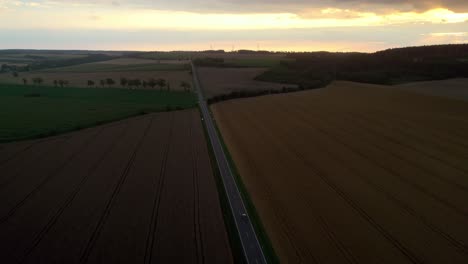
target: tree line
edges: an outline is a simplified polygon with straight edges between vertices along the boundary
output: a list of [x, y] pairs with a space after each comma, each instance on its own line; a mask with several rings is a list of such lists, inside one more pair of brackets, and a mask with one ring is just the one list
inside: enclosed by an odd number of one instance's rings
[[[150, 78], [146, 80], [136, 79], [129, 79], [122, 77], [119, 81], [120, 87], [126, 87], [130, 89], [148, 88], [155, 89], [157, 86], [161, 92], [163, 90], [171, 91], [171, 84], [166, 80], [162, 78], [154, 79], [156, 78]], [[99, 87], [97, 86], [113, 88], [117, 83], [113, 78], [106, 78], [98, 81], [92, 80], [87, 80], [87, 87]], [[22, 79], [24, 85], [27, 85], [29, 82], [35, 85], [41, 85], [44, 83], [44, 79], [41, 77], [34, 77], [29, 80], [26, 78]], [[63, 80], [59, 79], [52, 82], [55, 87], [64, 87], [69, 85], [71, 83], [67, 80]], [[191, 92], [191, 84], [185, 81], [181, 81], [179, 85], [186, 92]], [[18, 78], [18, 75], [14, 76]]]
[[279, 66], [272, 69], [257, 77], [257, 80], [299, 84], [307, 86], [314, 86], [318, 84], [327, 84], [334, 80], [342, 80], [389, 85], [417, 81], [436, 80], [460, 77], [468, 77], [468, 44], [454, 44], [452, 45], [440, 45], [391, 49], [374, 53], [337, 53], [327, 52], [293, 53], [287, 55], [291, 60], [281, 62]]

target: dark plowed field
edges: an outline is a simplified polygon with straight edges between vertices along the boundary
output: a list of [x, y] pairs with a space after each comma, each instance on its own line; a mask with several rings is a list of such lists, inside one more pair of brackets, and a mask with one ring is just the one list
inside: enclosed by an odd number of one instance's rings
[[157, 114], [131, 119], [49, 139], [0, 145], [0, 263], [207, 263], [232, 263], [232, 257], [221, 211], [203, 130], [198, 112], [194, 110]]

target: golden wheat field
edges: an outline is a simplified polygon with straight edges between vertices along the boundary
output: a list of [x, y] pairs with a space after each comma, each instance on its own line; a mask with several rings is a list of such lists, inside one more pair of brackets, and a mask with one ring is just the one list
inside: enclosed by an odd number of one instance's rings
[[327, 88], [302, 92], [229, 101], [213, 105], [212, 110], [225, 141], [281, 262], [286, 263], [468, 263], [468, 106], [466, 102], [349, 82], [335, 82]]
[[468, 100], [468, 78], [457, 78], [453, 79], [434, 81], [430, 81], [416, 82], [398, 85], [396, 87], [407, 90], [425, 94], [438, 96], [451, 98], [461, 100]]

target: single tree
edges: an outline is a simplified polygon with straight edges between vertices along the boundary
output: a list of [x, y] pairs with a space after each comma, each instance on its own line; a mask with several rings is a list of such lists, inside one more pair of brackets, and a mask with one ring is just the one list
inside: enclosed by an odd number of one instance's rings
[[36, 77], [32, 79], [34, 84], [41, 85], [43, 83], [43, 79], [40, 77]]
[[166, 80], [165, 80], [161, 78], [156, 80], [156, 84], [159, 88], [161, 92], [162, 88], [166, 85]]
[[152, 88], [153, 89], [155, 88], [156, 84], [156, 83], [155, 79], [152, 78], [147, 81], [148, 86]]
[[26, 78], [21, 79], [23, 80], [23, 84], [26, 85], [27, 85], [28, 81]]
[[188, 82], [182, 81], [180, 85], [184, 90], [185, 91], [190, 91], [191, 86]]
[[59, 80], [58, 83], [59, 84], [61, 88], [63, 88], [65, 84], [65, 81], [63, 80]]
[[120, 85], [123, 87], [125, 87], [128, 83], [129, 82], [126, 78], [122, 77], [121, 79], [120, 77]]
[[129, 89], [133, 89], [132, 88], [134, 84], [134, 80], [128, 80], [127, 83], [127, 87], [128, 85]]
[[108, 79], [107, 77], [106, 82], [109, 87], [112, 87], [115, 83], [115, 81], [113, 79], [109, 78]]
[[135, 85], [138, 89], [142, 84], [142, 81], [138, 79], [136, 79], [135, 81], [134, 79]]
[[87, 83], [89, 87], [90, 86], [94, 86], [95, 85], [94, 81], [90, 80], [89, 79]]

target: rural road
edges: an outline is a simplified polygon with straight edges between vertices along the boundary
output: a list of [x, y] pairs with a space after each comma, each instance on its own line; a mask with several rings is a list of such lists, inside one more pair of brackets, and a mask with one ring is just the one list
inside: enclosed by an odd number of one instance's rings
[[194, 64], [192, 62], [194, 85], [198, 95], [199, 103], [202, 114], [218, 166], [224, 185], [227, 196], [237, 228], [247, 263], [266, 263], [266, 260], [247, 211], [238, 188], [234, 177], [219, 137], [205, 99], [199, 82], [197, 72]]

